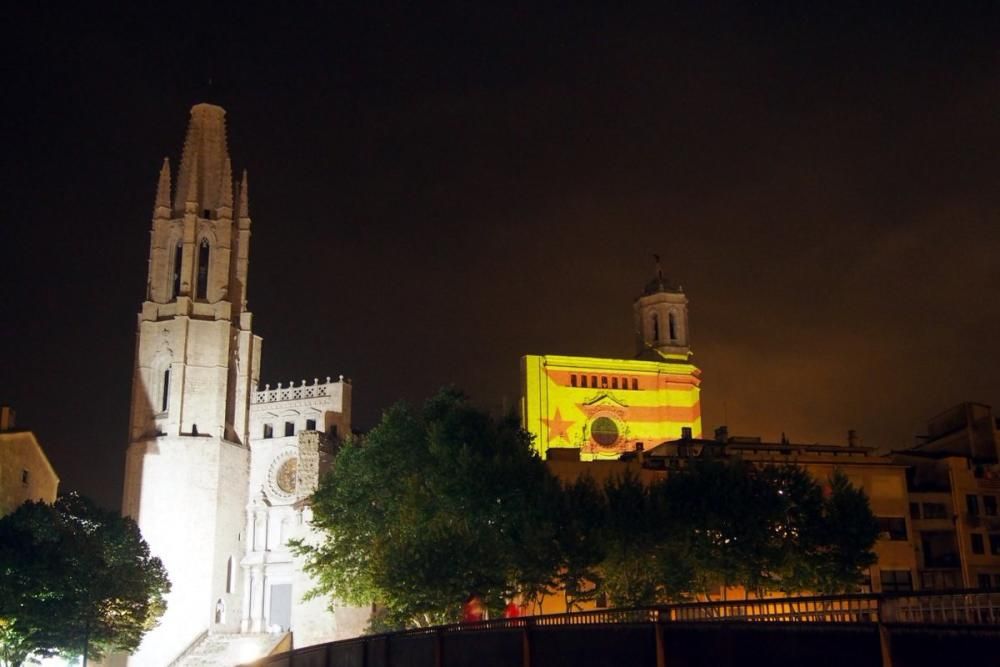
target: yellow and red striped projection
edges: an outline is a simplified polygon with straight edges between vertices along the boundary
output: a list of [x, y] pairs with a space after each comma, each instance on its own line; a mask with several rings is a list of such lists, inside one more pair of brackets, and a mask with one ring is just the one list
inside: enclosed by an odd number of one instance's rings
[[699, 393], [699, 369], [685, 359], [665, 357], [664, 361], [626, 360], [546, 355], [528, 355], [522, 358], [522, 395], [521, 414], [524, 428], [534, 436], [534, 446], [543, 459], [551, 448], [578, 448], [581, 460], [614, 459], [642, 443], [647, 450], [663, 441], [681, 438], [683, 427], [691, 427], [693, 437], [701, 437], [701, 423]]

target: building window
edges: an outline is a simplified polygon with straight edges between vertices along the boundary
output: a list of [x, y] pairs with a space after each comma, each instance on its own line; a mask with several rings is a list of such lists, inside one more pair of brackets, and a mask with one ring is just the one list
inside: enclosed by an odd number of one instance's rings
[[907, 534], [905, 518], [901, 517], [877, 517], [880, 533], [886, 534], [889, 540], [896, 541], [905, 541], [907, 538]]
[[612, 383], [612, 389], [618, 389], [618, 383], [619, 381], [617, 377], [612, 377], [611, 381]]
[[161, 412], [167, 412], [169, 404], [170, 373], [170, 368], [164, 370], [162, 379], [161, 400]]
[[973, 494], [966, 494], [967, 511], [970, 516], [979, 516], [979, 508], [978, 497]]
[[990, 550], [991, 555], [1000, 555], [1000, 534], [990, 534], [989, 536]]
[[997, 516], [997, 497], [992, 495], [983, 495], [983, 511], [986, 516]]
[[912, 502], [909, 503], [910, 519], [920, 519], [920, 514], [919, 503]]
[[578, 382], [577, 375], [575, 374], [571, 374], [570, 376], [571, 386], [573, 387], [577, 387]]
[[22, 469], [21, 478], [21, 483], [25, 485], [29, 484], [29, 471], [26, 469]]
[[284, 427], [284, 436], [293, 436], [295, 433], [295, 427], [294, 422], [285, 422]]
[[207, 238], [203, 238], [200, 244], [198, 254], [197, 284], [196, 293], [196, 298], [201, 299], [207, 299], [207, 294], [208, 272], [210, 256], [210, 246]]
[[668, 318], [669, 336], [671, 341], [675, 341], [677, 339], [676, 330], [676, 319], [674, 313], [669, 313]]
[[268, 439], [273, 438], [273, 425], [269, 423], [265, 423], [263, 426], [263, 438]]
[[912, 582], [910, 570], [881, 570], [881, 578], [882, 592], [912, 591]]
[[306, 422], [306, 430], [311, 431], [315, 431], [316, 429], [316, 420], [314, 419], [307, 419]]
[[590, 379], [591, 385], [591, 387], [596, 388], [598, 387], [598, 382], [597, 377], [596, 375], [592, 375]]
[[227, 561], [226, 582], [226, 593], [231, 593], [233, 588], [234, 578], [233, 558], [230, 556]]
[[332, 438], [338, 438], [338, 426], [335, 424], [330, 424], [328, 431], [328, 435]]
[[984, 554], [984, 539], [982, 534], [976, 533], [971, 533], [971, 549], [974, 554]]
[[621, 387], [624, 391], [628, 389], [628, 378], [623, 377], [621, 381]]
[[601, 376], [601, 387], [603, 388], [607, 388], [608, 386], [608, 377], [606, 376]]
[[631, 386], [632, 390], [638, 390], [638, 382], [636, 378], [633, 378], [631, 382]]
[[581, 375], [580, 378], [581, 383], [581, 387], [586, 388], [587, 386], [587, 376], [585, 375]]
[[657, 314], [653, 313], [651, 317], [652, 336], [652, 340], [655, 342], [659, 340], [660, 336], [659, 329], [659, 323]]
[[174, 261], [173, 264], [172, 285], [171, 298], [174, 299], [179, 295], [183, 253], [183, 247], [182, 243], [179, 239], [175, 247]]
[[991, 576], [988, 574], [978, 574], [977, 576], [978, 588], [981, 589], [987, 590], [991, 589]]
[[944, 519], [948, 518], [947, 506], [943, 503], [923, 503], [922, 507], [924, 519]]

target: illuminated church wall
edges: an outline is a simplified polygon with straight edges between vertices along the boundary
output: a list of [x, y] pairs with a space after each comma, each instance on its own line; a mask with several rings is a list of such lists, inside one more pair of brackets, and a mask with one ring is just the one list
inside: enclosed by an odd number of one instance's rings
[[522, 419], [525, 429], [533, 435], [535, 447], [544, 460], [550, 448], [579, 448], [581, 460], [613, 459], [643, 443], [646, 450], [664, 441], [681, 437], [683, 428], [690, 427], [693, 437], [700, 437], [702, 429], [700, 409], [699, 370], [690, 362], [611, 359], [546, 355], [528, 355], [522, 358]]

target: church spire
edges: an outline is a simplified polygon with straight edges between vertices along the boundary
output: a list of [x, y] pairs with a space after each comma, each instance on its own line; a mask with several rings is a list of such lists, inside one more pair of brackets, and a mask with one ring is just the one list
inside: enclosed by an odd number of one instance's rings
[[169, 217], [170, 202], [171, 178], [169, 162], [169, 158], [165, 157], [160, 171], [154, 207], [154, 217]]
[[248, 191], [248, 173], [246, 169], [243, 169], [241, 183], [239, 189], [239, 217], [244, 218], [249, 218]]
[[187, 202], [197, 203], [196, 210], [200, 213], [205, 210], [216, 210], [221, 203], [221, 182], [224, 178], [225, 165], [229, 158], [226, 138], [225, 111], [220, 107], [209, 104], [199, 104], [192, 107], [178, 175], [178, 186], [174, 200], [174, 212], [183, 213]]

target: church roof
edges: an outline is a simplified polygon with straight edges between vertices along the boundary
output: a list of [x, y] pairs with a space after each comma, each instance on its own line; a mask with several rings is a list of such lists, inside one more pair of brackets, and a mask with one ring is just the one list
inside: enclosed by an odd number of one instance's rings
[[677, 293], [683, 293], [683, 289], [679, 286], [674, 285], [666, 278], [661, 275], [651, 279], [646, 285], [641, 296], [648, 296], [662, 292]]

